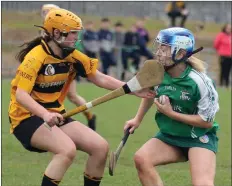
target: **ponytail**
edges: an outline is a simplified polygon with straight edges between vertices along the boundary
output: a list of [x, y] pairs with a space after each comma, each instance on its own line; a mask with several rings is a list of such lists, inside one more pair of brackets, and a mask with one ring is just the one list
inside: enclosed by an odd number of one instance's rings
[[199, 72], [207, 73], [206, 72], [206, 63], [203, 61], [193, 56], [192, 56], [190, 57], [189, 57], [187, 62], [192, 66], [192, 68]]
[[16, 56], [15, 58], [21, 63], [22, 63], [24, 59], [28, 52], [34, 48], [34, 47], [38, 46], [41, 42], [42, 37], [38, 37], [33, 40], [29, 42], [25, 43], [19, 47], [24, 47]]

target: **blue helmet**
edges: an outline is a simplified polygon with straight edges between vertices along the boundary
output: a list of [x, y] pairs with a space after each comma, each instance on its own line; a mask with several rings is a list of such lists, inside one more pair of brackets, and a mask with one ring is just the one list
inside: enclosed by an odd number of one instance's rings
[[[195, 40], [192, 32], [187, 29], [179, 27], [174, 27], [166, 29], [160, 31], [157, 36], [155, 40], [157, 42], [161, 44], [165, 44], [171, 47], [171, 53], [174, 58], [176, 57], [175, 56], [180, 49], [184, 49], [186, 52], [186, 56], [191, 56], [193, 53], [195, 44]], [[176, 62], [175, 60], [173, 61]]]

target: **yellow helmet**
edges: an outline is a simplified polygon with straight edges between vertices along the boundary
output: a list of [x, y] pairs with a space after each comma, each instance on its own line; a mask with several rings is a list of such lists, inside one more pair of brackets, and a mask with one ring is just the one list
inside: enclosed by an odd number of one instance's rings
[[55, 9], [60, 9], [60, 7], [54, 4], [44, 4], [41, 9], [41, 15], [43, 19], [44, 19], [50, 10]]
[[81, 30], [83, 29], [82, 22], [82, 21], [78, 16], [71, 12], [67, 10], [63, 9], [52, 9], [52, 10], [48, 12], [47, 16], [45, 18], [43, 27], [51, 34], [52, 34], [54, 29], [56, 29], [60, 30], [60, 32], [64, 33], [68, 33], [71, 31], [76, 31]]

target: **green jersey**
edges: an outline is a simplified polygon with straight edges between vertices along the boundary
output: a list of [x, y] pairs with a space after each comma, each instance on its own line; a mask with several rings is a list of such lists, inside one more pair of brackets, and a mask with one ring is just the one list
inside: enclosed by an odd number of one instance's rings
[[208, 132], [215, 132], [218, 128], [218, 123], [214, 122], [214, 118], [216, 113], [219, 109], [218, 99], [218, 95], [215, 89], [214, 85], [212, 81], [206, 74], [198, 72], [188, 65], [184, 72], [177, 78], [172, 78], [169, 74], [165, 72], [164, 79], [160, 85], [155, 88], [157, 94], [156, 97], [163, 95], [165, 95], [169, 97], [173, 110], [180, 113], [192, 115], [197, 114], [205, 121], [209, 122], [213, 122], [213, 127], [209, 129], [196, 127], [174, 120], [163, 114], [157, 111], [155, 119], [161, 132], [172, 135], [177, 136], [189, 137], [196, 138], [203, 135]]

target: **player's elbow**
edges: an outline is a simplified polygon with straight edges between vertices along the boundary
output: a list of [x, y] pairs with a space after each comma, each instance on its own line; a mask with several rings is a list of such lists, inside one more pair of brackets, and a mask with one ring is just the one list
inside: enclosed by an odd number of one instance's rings
[[21, 104], [22, 104], [23, 100], [24, 102], [24, 97], [28, 95], [29, 94], [25, 91], [19, 88], [18, 87], [15, 93], [15, 97], [17, 102]]
[[206, 129], [212, 128], [213, 124], [213, 122], [209, 122], [203, 121], [202, 120], [201, 125], [203, 128], [208, 128]]
[[23, 97], [24, 91], [19, 88], [17, 88], [15, 96], [16, 96], [16, 101], [19, 103], [21, 103], [21, 98]]
[[212, 128], [213, 126], [213, 122], [207, 122], [206, 124], [206, 128]]
[[200, 114], [198, 115], [198, 119], [195, 120], [198, 124], [199, 125], [203, 128], [212, 128], [213, 124], [213, 120], [211, 119], [209, 122], [209, 118], [207, 118], [204, 116]]

